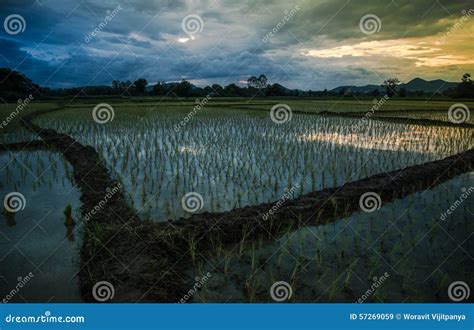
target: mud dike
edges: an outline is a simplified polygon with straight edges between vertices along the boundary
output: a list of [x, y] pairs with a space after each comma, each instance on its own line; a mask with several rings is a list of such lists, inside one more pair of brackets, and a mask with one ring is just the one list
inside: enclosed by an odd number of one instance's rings
[[[189, 251], [199, 251], [198, 255], [212, 255], [216, 241], [222, 244], [234, 244], [242, 241], [262, 238], [271, 240], [290, 230], [332, 222], [360, 210], [359, 201], [363, 193], [374, 192], [378, 194], [383, 204], [432, 187], [465, 172], [473, 171], [474, 165], [474, 148], [459, 154], [439, 160], [373, 176], [345, 184], [339, 187], [309, 193], [294, 200], [286, 200], [270, 217], [267, 212], [277, 204], [268, 203], [236, 209], [228, 212], [196, 214], [189, 218], [162, 222], [142, 221], [127, 203], [122, 192], [116, 193], [89, 219], [85, 220], [83, 244], [80, 254], [81, 262], [79, 275], [82, 295], [85, 301], [95, 302], [91, 290], [97, 282], [106, 281], [113, 285], [115, 293], [112, 302], [177, 302], [192, 288], [192, 283], [185, 279], [187, 271], [192, 268], [197, 259]], [[103, 160], [94, 148], [81, 144], [69, 136], [50, 129], [44, 129], [33, 123], [35, 117], [58, 108], [31, 114], [21, 119], [23, 125], [40, 136], [42, 140], [6, 145], [0, 151], [41, 150], [55, 150], [61, 153], [73, 167], [75, 184], [81, 189], [82, 212], [85, 217], [102, 201], [110, 189], [119, 185], [112, 178]], [[432, 124], [447, 125], [432, 121], [409, 119], [410, 124]], [[400, 122], [400, 118], [385, 118], [377, 117], [379, 121]]]

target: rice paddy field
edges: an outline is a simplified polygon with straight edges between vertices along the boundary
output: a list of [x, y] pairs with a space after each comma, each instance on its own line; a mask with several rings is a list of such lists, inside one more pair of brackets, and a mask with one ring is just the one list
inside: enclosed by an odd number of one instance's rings
[[356, 119], [307, 115], [296, 115], [285, 125], [277, 125], [270, 119], [268, 109], [229, 109], [222, 106], [216, 106], [202, 111], [183, 127], [175, 128], [194, 106], [152, 106], [135, 108], [128, 105], [116, 107], [114, 120], [104, 126], [91, 120], [90, 107], [68, 107], [63, 111], [42, 115], [37, 122], [41, 127], [49, 127], [71, 136], [82, 143], [96, 148], [118, 180], [126, 187], [130, 202], [144, 218], [157, 220], [176, 219], [190, 215], [181, 207], [181, 197], [190, 192], [198, 192], [204, 200], [202, 211], [220, 212], [277, 200], [286, 190], [297, 185], [294, 198], [309, 192], [337, 186], [369, 176], [446, 157], [468, 149], [472, 144], [472, 130], [465, 128], [435, 127], [393, 124], [374, 121], [365, 122]]
[[[0, 155], [1, 176], [0, 189], [2, 196], [14, 191], [24, 194], [27, 206], [18, 213], [3, 212], [4, 221], [0, 223], [0, 268], [9, 270], [0, 279], [0, 295], [6, 296], [19, 279], [32, 271], [36, 275], [12, 301], [82, 301], [77, 274], [82, 265], [79, 256], [83, 232], [84, 213], [81, 207], [81, 193], [75, 185], [71, 167], [58, 151], [8, 151], [8, 144], [40, 139], [20, 123], [18, 118], [32, 112], [60, 108], [34, 117], [34, 124], [68, 135], [80, 143], [94, 147], [113, 179], [120, 183], [126, 202], [142, 220], [160, 223], [188, 218], [197, 213], [230, 212], [235, 209], [291, 199], [384, 173], [445, 158], [473, 148], [473, 127], [451, 125], [447, 112], [453, 101], [389, 100], [369, 121], [345, 114], [370, 112], [374, 100], [262, 99], [247, 100], [215, 98], [202, 106], [202, 100], [140, 99], [103, 99], [32, 103], [2, 130], [0, 137], [5, 150]], [[379, 206], [377, 210], [368, 212], [361, 210], [336, 219], [331, 223], [292, 230], [271, 240], [244, 240], [238, 244], [220, 244], [211, 251], [196, 251], [200, 256], [186, 272], [179, 274], [192, 288], [199, 282], [199, 288], [185, 301], [194, 302], [273, 302], [279, 300], [269, 293], [273, 284], [284, 281], [291, 292], [286, 299], [291, 302], [432, 302], [447, 300], [446, 287], [455, 280], [474, 284], [472, 256], [473, 252], [474, 172], [467, 172], [440, 184]], [[385, 122], [383, 116], [442, 121], [450, 125]], [[284, 122], [275, 122], [270, 114], [273, 106], [282, 102], [291, 109]], [[105, 103], [111, 106], [103, 119], [92, 116], [94, 106]], [[15, 104], [0, 106], [0, 116], [5, 119], [15, 108]], [[453, 205], [457, 205], [451, 214], [444, 215]], [[474, 102], [463, 102], [471, 110]]]
[[[71, 167], [59, 154], [46, 151], [25, 152], [21, 151], [12, 156], [5, 153], [0, 154], [1, 181], [0, 192], [4, 197], [13, 191], [21, 192], [25, 198], [24, 209], [20, 212], [9, 212], [4, 208], [2, 214], [3, 220], [0, 224], [0, 248], [1, 252], [0, 267], [2, 269], [0, 281], [0, 296], [7, 297], [14, 287], [28, 279], [29, 274], [34, 274], [29, 283], [24, 283], [25, 289], [11, 297], [12, 301], [25, 302], [65, 301], [70, 302], [81, 301], [77, 274], [79, 267], [79, 250], [82, 240], [82, 217], [80, 213], [80, 191], [72, 184]], [[74, 226], [65, 224], [63, 211], [68, 205], [73, 209]]]
[[[375, 213], [359, 212], [330, 224], [313, 227], [306, 227], [277, 238], [274, 242], [249, 242], [219, 250], [218, 254], [197, 265], [193, 273], [195, 277], [208, 272], [215, 275], [212, 279], [203, 284], [203, 289], [194, 298], [196, 302], [246, 301], [259, 302], [268, 302], [268, 289], [274, 283], [283, 279], [292, 286], [293, 293], [291, 300], [297, 302], [425, 302], [448, 298], [443, 288], [458, 279], [472, 280], [473, 266], [471, 256], [474, 249], [472, 213], [474, 206], [473, 198], [469, 199], [447, 220], [440, 220], [440, 215], [452, 205], [466, 189], [474, 186], [474, 173], [467, 173], [430, 190], [415, 193], [407, 197], [385, 205]], [[372, 288], [373, 294], [366, 297], [366, 292]]]

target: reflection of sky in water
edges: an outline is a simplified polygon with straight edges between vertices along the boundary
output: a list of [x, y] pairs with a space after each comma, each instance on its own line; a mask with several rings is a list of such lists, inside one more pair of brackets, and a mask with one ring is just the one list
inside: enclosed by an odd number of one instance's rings
[[423, 132], [421, 131], [411, 130], [413, 131], [399, 132], [395, 135], [394, 132], [377, 132], [377, 135], [370, 136], [352, 133], [346, 134], [342, 134], [338, 132], [328, 133], [313, 132], [299, 136], [302, 141], [320, 141], [332, 143], [340, 145], [347, 145], [359, 148], [376, 150], [395, 151], [406, 150], [412, 152], [419, 152], [437, 154], [436, 141], [432, 139]]
[[[24, 195], [26, 202], [25, 208], [15, 213], [4, 212], [3, 204], [0, 225], [0, 299], [4, 299], [18, 284], [18, 278], [24, 278], [31, 272], [34, 276], [11, 298], [12, 302], [53, 302], [80, 301], [78, 280], [75, 276], [79, 266], [79, 251], [82, 236], [80, 212], [79, 190], [73, 186], [68, 178], [71, 168], [57, 153], [41, 152], [18, 152], [13, 155], [6, 153], [0, 154], [0, 194], [3, 203], [4, 196], [13, 191], [19, 192]], [[63, 211], [69, 203], [72, 207], [75, 226], [64, 226], [65, 217]]]
[[187, 193], [193, 191], [202, 195], [205, 204], [200, 211], [220, 212], [277, 200], [284, 194], [285, 190], [298, 183], [300, 187], [293, 197], [325, 188], [339, 186], [345, 183], [373, 175], [431, 161], [455, 154], [468, 148], [472, 143], [472, 132], [466, 129], [447, 127], [434, 127], [385, 123], [373, 120], [365, 121], [359, 119], [302, 115], [294, 115], [291, 121], [279, 126], [270, 120], [269, 115], [237, 114], [233, 111], [219, 112], [220, 115], [200, 113], [176, 133], [175, 127], [186, 113], [176, 113], [171, 111], [164, 114], [152, 113], [143, 121], [117, 119], [107, 125], [93, 125], [88, 114], [87, 120], [71, 120], [72, 114], [66, 120], [43, 116], [37, 119], [46, 126], [70, 133], [82, 143], [92, 145], [104, 158], [112, 174], [123, 183], [129, 203], [134, 207], [142, 218], [156, 220], [174, 219], [190, 216], [181, 206], [181, 198]]
[[[354, 302], [371, 287], [374, 277], [379, 277], [386, 272], [390, 275], [388, 279], [369, 300], [375, 302], [379, 299], [389, 302], [414, 302], [418, 300], [432, 302], [446, 298], [447, 286], [456, 279], [471, 283], [474, 265], [470, 260], [474, 248], [472, 215], [474, 211], [474, 193], [465, 198], [445, 220], [441, 219], [442, 214], [459, 200], [465, 188], [474, 187], [474, 172], [461, 175], [430, 190], [421, 191], [382, 206], [379, 210], [370, 213], [358, 212], [330, 224], [302, 228], [265, 244], [260, 248], [257, 243], [254, 254], [257, 266], [253, 270], [251, 244], [247, 245], [245, 252], [240, 254], [240, 245], [230, 247], [222, 253], [223, 257], [214, 259], [202, 267], [201, 273], [189, 274], [190, 279], [210, 270], [213, 275], [206, 289], [194, 297], [196, 301], [217, 302], [248, 301], [246, 282], [257, 286], [258, 301], [272, 301], [267, 291], [275, 280], [284, 280], [292, 283], [296, 301], [312, 302], [339, 301]], [[229, 272], [225, 278], [223, 269], [226, 265]], [[294, 272], [298, 261], [301, 266]], [[295, 273], [297, 280], [294, 284]]]
[[14, 131], [10, 133], [4, 133], [0, 134], [0, 142], [7, 144], [10, 143], [15, 143], [28, 141], [33, 140], [37, 140], [38, 138], [36, 134], [34, 134], [27, 130], [22, 127], [15, 127]]

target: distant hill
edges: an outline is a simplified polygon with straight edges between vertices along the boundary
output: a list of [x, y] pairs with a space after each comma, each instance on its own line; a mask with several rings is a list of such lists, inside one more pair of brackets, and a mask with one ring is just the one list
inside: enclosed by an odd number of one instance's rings
[[344, 86], [340, 86], [331, 90], [332, 92], [336, 92], [338, 93], [341, 91], [350, 91], [355, 93], [359, 92], [360, 93], [368, 93], [373, 91], [374, 90], [378, 90], [381, 92], [385, 89], [379, 85], [375, 85], [369, 84], [370, 85], [360, 86], [354, 86], [348, 85]]
[[[380, 85], [371, 84], [363, 86], [340, 86], [331, 90], [315, 91], [310, 90], [290, 89], [278, 83], [269, 84], [259, 90], [252, 86], [240, 86], [234, 83], [224, 86], [216, 84], [211, 86], [199, 87], [186, 80], [182, 80], [178, 82], [158, 83], [151, 83], [145, 87], [145, 79], [141, 78], [134, 82], [130, 81], [113, 80], [110, 86], [104, 85], [61, 88], [51, 88], [38, 86], [29, 79], [26, 75], [8, 68], [0, 68], [0, 101], [15, 101], [31, 94], [37, 97], [63, 97], [67, 96], [86, 97], [107, 95], [126, 96], [155, 96], [188, 97], [216, 96], [233, 97], [327, 97], [340, 96], [342, 91], [375, 96], [385, 94], [385, 89]], [[466, 73], [462, 79], [462, 83], [448, 82], [440, 79], [428, 81], [420, 78], [416, 78], [408, 82], [399, 85], [399, 89], [406, 89], [405, 93], [398, 93], [399, 97], [406, 97], [430, 95], [437, 92], [444, 96], [456, 98], [469, 98], [474, 97], [474, 85], [471, 81], [470, 75]]]
[[0, 99], [11, 101], [20, 99], [24, 98], [30, 94], [36, 95], [36, 93], [40, 86], [34, 83], [27, 77], [21, 73], [17, 71], [6, 68], [0, 68]]
[[[399, 85], [399, 88], [404, 88], [408, 91], [416, 91], [433, 92], [437, 91], [439, 92], [443, 92], [451, 88], [454, 88], [459, 84], [454, 82], [449, 82], [439, 79], [429, 81], [419, 78], [415, 78], [407, 83], [403, 83]], [[331, 90], [331, 91], [339, 93], [342, 90], [349, 90], [353, 92], [368, 93], [374, 90], [384, 91], [384, 88], [379, 85], [371, 85], [359, 86], [340, 86]]]
[[413, 91], [422, 90], [426, 92], [433, 92], [437, 91], [442, 92], [448, 90], [446, 89], [454, 88], [459, 84], [455, 82], [449, 82], [439, 79], [428, 81], [420, 78], [416, 78], [405, 84], [401, 84], [400, 87], [403, 87], [409, 91]]

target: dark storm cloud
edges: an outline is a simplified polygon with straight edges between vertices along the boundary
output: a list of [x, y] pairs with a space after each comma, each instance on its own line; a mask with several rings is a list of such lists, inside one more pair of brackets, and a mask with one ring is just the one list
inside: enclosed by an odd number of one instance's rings
[[[37, 2], [21, 0], [1, 0], [0, 9], [2, 22], [9, 14], [21, 14], [27, 23], [25, 32], [11, 36], [2, 29], [0, 33], [0, 65], [15, 68], [24, 72], [36, 82], [54, 86], [75, 86], [87, 84], [109, 84], [114, 79], [133, 79], [143, 77], [150, 81], [189, 79], [204, 82], [236, 83], [250, 75], [265, 73], [274, 82], [280, 82], [292, 88], [315, 89], [379, 78], [381, 73], [362, 62], [347, 64], [341, 59], [321, 58], [317, 60], [300, 55], [302, 49], [327, 48], [345, 41], [378, 40], [428, 36], [445, 31], [452, 25], [453, 19], [459, 18], [462, 9], [469, 8], [469, 1], [437, 1], [431, 0], [409, 1], [347, 1], [343, 0], [319, 1], [243, 1], [143, 0], [114, 1], [110, 0], [41, 0]], [[365, 14], [374, 14], [381, 18], [382, 27], [380, 32], [369, 37], [359, 30], [359, 20]], [[203, 19], [203, 30], [192, 39], [182, 30], [181, 21], [187, 14], [197, 14]], [[282, 24], [285, 15], [297, 5], [298, 9], [292, 18]], [[276, 28], [277, 33], [265, 43], [263, 37]], [[107, 15], [120, 8], [111, 20], [104, 24]]]
[[447, 17], [460, 17], [462, 9], [469, 9], [471, 6], [469, 1], [445, 1], [419, 0], [415, 1], [407, 0], [384, 1], [376, 0], [355, 1], [339, 0], [330, 0], [317, 5], [309, 5], [307, 9], [303, 11], [299, 22], [301, 29], [296, 30], [303, 36], [310, 34], [326, 35], [334, 39], [341, 40], [351, 38], [365, 37], [359, 30], [359, 19], [368, 14], [376, 14], [382, 22], [382, 28], [376, 38], [391, 38], [425, 36], [434, 34], [443, 31], [449, 26], [449, 22], [439, 21]]

